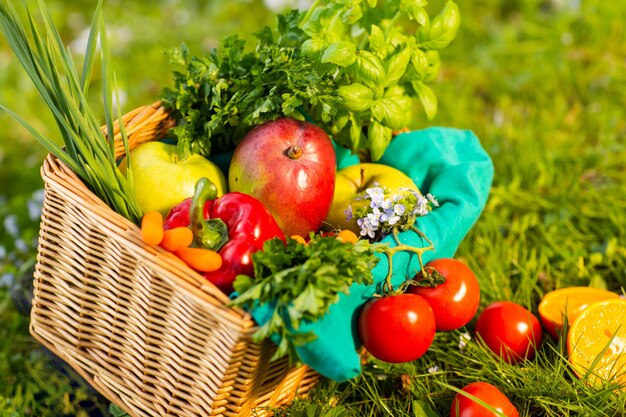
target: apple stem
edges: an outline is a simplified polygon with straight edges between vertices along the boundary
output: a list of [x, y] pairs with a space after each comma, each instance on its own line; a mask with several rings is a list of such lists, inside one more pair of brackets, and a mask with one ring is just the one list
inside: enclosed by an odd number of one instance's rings
[[360, 181], [359, 190], [357, 191], [361, 192], [364, 191], [365, 183], [365, 170], [366, 169], [362, 168], [360, 170]]
[[288, 157], [291, 159], [297, 159], [301, 157], [303, 152], [301, 147], [297, 144], [291, 147], [290, 147], [287, 153]]
[[[434, 246], [431, 240], [427, 238], [425, 234], [414, 226], [410, 226], [409, 230], [411, 230], [416, 233], [428, 243], [428, 246], [419, 248], [404, 244], [400, 242], [397, 228], [393, 229], [392, 233], [396, 246], [392, 248], [387, 247], [380, 250], [387, 256], [388, 262], [388, 272], [383, 285], [383, 293], [390, 294], [394, 292], [393, 286], [391, 281], [393, 269], [393, 257], [397, 252], [404, 251], [415, 253], [417, 255], [420, 266], [421, 273], [425, 276], [427, 275], [424, 265], [422, 256], [427, 251], [434, 250]], [[404, 292], [406, 286], [402, 285], [400, 288], [399, 292]]]

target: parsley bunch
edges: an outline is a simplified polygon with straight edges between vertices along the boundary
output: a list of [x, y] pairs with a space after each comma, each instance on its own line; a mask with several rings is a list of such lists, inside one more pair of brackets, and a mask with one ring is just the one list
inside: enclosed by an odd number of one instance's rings
[[236, 36], [227, 37], [219, 48], [212, 50], [208, 56], [191, 56], [184, 46], [172, 51], [171, 56], [184, 70], [174, 72], [174, 88], [165, 88], [162, 97], [165, 105], [171, 108], [179, 122], [173, 133], [178, 137], [180, 153], [198, 152], [206, 156], [213, 152], [232, 150], [253, 126], [281, 117], [308, 118], [322, 127], [340, 145], [368, 160], [379, 160], [396, 130], [411, 127], [412, 108], [419, 101], [429, 119], [437, 113], [437, 99], [429, 84], [437, 75], [440, 64], [438, 51], [448, 45], [455, 37], [460, 21], [458, 8], [454, 2], [448, 0], [442, 11], [432, 19], [426, 10], [427, 0], [404, 0], [380, 2], [376, 0], [316, 0], [307, 12], [293, 11], [277, 16], [275, 28], [266, 27], [256, 34], [257, 43], [251, 51], [246, 48], [245, 42]]
[[184, 70], [174, 72], [175, 88], [165, 88], [162, 94], [164, 105], [173, 109], [178, 118], [178, 125], [173, 131], [178, 140], [178, 151], [183, 157], [193, 152], [205, 155], [232, 150], [251, 128], [264, 122], [284, 116], [300, 119], [304, 117], [301, 113], [304, 104], [320, 107], [320, 118], [329, 122], [340, 99], [331, 77], [322, 75], [311, 60], [301, 55], [296, 46], [304, 41], [305, 34], [296, 25], [299, 14], [295, 11], [289, 14], [278, 16], [277, 33], [267, 27], [256, 34], [257, 44], [254, 52], [246, 52], [246, 42], [236, 35], [225, 38], [218, 49], [214, 49], [206, 56], [192, 56], [184, 44], [169, 51], [170, 60]]
[[268, 321], [262, 325], [254, 336], [256, 340], [262, 340], [273, 335], [280, 336], [280, 341], [275, 358], [288, 354], [292, 361], [297, 361], [296, 347], [314, 340], [316, 336], [311, 332], [297, 332], [303, 321], [315, 321], [326, 314], [330, 306], [338, 301], [340, 293], [348, 293], [350, 286], [354, 283], [370, 285], [374, 282], [371, 271], [378, 261], [373, 246], [366, 240], [359, 240], [356, 244], [342, 242], [331, 236], [314, 235], [307, 245], [302, 244], [293, 239], [288, 239], [286, 244], [278, 238], [264, 242], [263, 250], [253, 253], [254, 277], [243, 275], [238, 276], [233, 286], [239, 294], [230, 305], [250, 309], [265, 304], [271, 307], [272, 312]]

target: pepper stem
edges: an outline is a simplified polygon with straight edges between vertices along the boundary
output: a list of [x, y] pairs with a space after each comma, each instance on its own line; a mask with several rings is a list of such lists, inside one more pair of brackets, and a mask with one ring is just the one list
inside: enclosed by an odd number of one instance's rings
[[217, 199], [217, 189], [213, 183], [206, 177], [202, 177], [196, 183], [189, 214], [190, 218], [190, 224], [194, 237], [194, 243], [197, 247], [201, 247], [218, 251], [228, 240], [228, 233], [226, 224], [220, 218], [204, 219], [204, 209], [206, 201]]

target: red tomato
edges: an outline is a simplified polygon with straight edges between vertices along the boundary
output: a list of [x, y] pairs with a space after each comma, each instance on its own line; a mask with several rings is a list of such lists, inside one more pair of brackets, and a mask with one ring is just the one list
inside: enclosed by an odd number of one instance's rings
[[[475, 382], [464, 387], [462, 391], [479, 399], [508, 417], [519, 417], [519, 413], [515, 407], [510, 401], [497, 387], [485, 382]], [[453, 400], [450, 411], [450, 417], [494, 417], [498, 416], [497, 414], [469, 398], [458, 392]]]
[[515, 363], [525, 359], [532, 359], [542, 339], [542, 329], [537, 317], [524, 307], [518, 304], [507, 301], [500, 301], [489, 305], [479, 316], [476, 323], [475, 331], [489, 348], [508, 363]]
[[405, 293], [375, 298], [367, 302], [360, 313], [358, 321], [358, 330], [360, 339], [369, 353], [380, 360], [392, 363], [408, 362], [417, 359], [427, 351], [433, 342], [436, 326], [433, 312], [427, 301], [415, 294]]
[[480, 298], [480, 288], [477, 280], [472, 270], [461, 261], [449, 258], [441, 258], [429, 262], [424, 266], [428, 270], [435, 270], [445, 277], [445, 282], [435, 287], [410, 286], [408, 291], [421, 296], [429, 303], [435, 315], [437, 330], [448, 331], [454, 330], [466, 325], [474, 316], [479, 306]]

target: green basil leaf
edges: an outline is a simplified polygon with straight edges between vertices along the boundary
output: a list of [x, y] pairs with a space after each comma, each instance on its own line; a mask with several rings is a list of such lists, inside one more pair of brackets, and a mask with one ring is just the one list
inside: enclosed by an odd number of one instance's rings
[[377, 3], [377, 0], [367, 0], [368, 5], [372, 8], [376, 7]]
[[365, 141], [364, 133], [362, 128], [363, 124], [359, 121], [358, 121], [352, 116], [350, 125], [349, 134], [351, 146], [351, 152], [355, 153], [362, 148]]
[[371, 27], [369, 40], [370, 46], [370, 50], [382, 59], [386, 56], [386, 45], [385, 34], [379, 26], [373, 24]]
[[351, 25], [355, 23], [360, 20], [363, 16], [362, 8], [359, 3], [352, 3], [351, 6], [344, 10], [342, 14], [342, 22], [346, 24]]
[[368, 51], [362, 50], [357, 55], [355, 60], [357, 75], [358, 77], [366, 82], [376, 85], [382, 84], [385, 76], [385, 71], [380, 58]]
[[397, 96], [387, 96], [375, 101], [372, 105], [371, 112], [375, 120], [394, 130], [399, 130], [406, 127], [410, 120], [410, 115], [411, 99], [405, 95], [399, 95]]
[[421, 102], [423, 106], [428, 119], [431, 120], [436, 116], [438, 105], [437, 98], [431, 88], [421, 81], [413, 81], [412, 85], [414, 89], [418, 95]]
[[448, 1], [441, 13], [434, 18], [429, 26], [425, 26], [422, 28], [428, 28], [428, 32], [420, 31], [419, 37], [423, 39], [418, 45], [424, 49], [433, 49], [437, 50], [446, 47], [454, 38], [460, 25], [460, 14], [457, 4], [451, 1]]
[[419, 49], [415, 49], [411, 58], [411, 63], [416, 72], [419, 74], [421, 79], [424, 79], [428, 70], [429, 64], [428, 57], [427, 59], [427, 54], [423, 51]]
[[344, 67], [350, 65], [355, 62], [356, 56], [356, 47], [353, 43], [345, 41], [339, 41], [329, 46], [324, 52], [321, 59], [321, 63], [332, 63]]
[[424, 75], [423, 80], [427, 82], [434, 80], [437, 76], [440, 70], [441, 62], [440, 56], [438, 51], [434, 50], [429, 50], [431, 51], [426, 51], [426, 57], [428, 61], [427, 71]]
[[389, 128], [376, 121], [372, 121], [368, 129], [367, 143], [372, 161], [377, 161], [382, 157], [392, 138], [392, 129]]
[[401, 0], [401, 10], [406, 13], [412, 19], [416, 21], [423, 26], [427, 25], [429, 22], [429, 17], [428, 13], [425, 9], [425, 6], [427, 6], [427, 1], [421, 0]]
[[395, 54], [389, 59], [388, 67], [386, 72], [387, 76], [384, 84], [386, 87], [397, 83], [404, 74], [409, 63], [411, 58], [411, 51], [409, 47], [405, 47]]
[[373, 98], [373, 93], [371, 89], [359, 83], [353, 83], [353, 84], [341, 87], [338, 90], [339, 94], [344, 100], [344, 105], [349, 109], [353, 111], [365, 111], [371, 107]]
[[333, 119], [333, 123], [328, 127], [330, 127], [329, 132], [332, 136], [339, 134], [341, 130], [345, 128], [350, 120], [350, 113], [346, 110], [339, 110]]
[[407, 44], [409, 39], [405, 34], [400, 26], [395, 26], [388, 30], [387, 37], [387, 42], [390, 47], [395, 48], [402, 46]]
[[302, 25], [301, 29], [308, 35], [312, 38], [322, 38], [325, 31], [325, 27], [323, 26], [321, 21], [324, 10], [322, 7], [313, 11], [313, 13], [307, 21]]
[[303, 55], [311, 57], [317, 56], [325, 46], [323, 39], [313, 38], [308, 39], [302, 44], [300, 49]]

